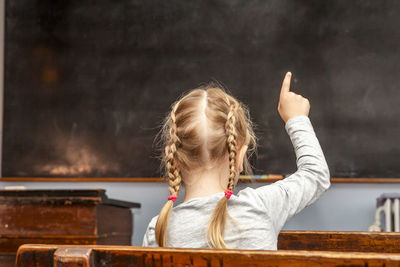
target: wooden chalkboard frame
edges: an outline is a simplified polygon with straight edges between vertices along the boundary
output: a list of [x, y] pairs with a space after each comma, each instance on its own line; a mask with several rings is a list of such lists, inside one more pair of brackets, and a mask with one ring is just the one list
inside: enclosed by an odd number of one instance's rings
[[[125, 177], [103, 178], [83, 178], [77, 177], [73, 178], [69, 177], [1, 177], [0, 182], [133, 182], [131, 183], [140, 182], [148, 182], [152, 183], [157, 182], [166, 182], [166, 178], [154, 177]], [[331, 178], [331, 183], [400, 183], [400, 178]], [[275, 182], [283, 178], [278, 178], [264, 179], [240, 179], [240, 182], [261, 183], [270, 183]]]

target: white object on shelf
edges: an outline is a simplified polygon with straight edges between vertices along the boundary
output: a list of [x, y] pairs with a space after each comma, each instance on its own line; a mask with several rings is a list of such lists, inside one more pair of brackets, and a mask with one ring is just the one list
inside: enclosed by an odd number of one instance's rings
[[384, 223], [385, 227], [384, 232], [400, 232], [400, 193], [389, 193], [387, 194], [382, 194], [377, 200], [377, 208], [376, 208], [374, 224], [369, 227], [367, 231], [383, 231], [381, 224], [381, 215], [383, 212], [385, 219]]
[[396, 232], [400, 232], [400, 198], [399, 200], [398, 198], [393, 200], [393, 206], [394, 224], [394, 231]]

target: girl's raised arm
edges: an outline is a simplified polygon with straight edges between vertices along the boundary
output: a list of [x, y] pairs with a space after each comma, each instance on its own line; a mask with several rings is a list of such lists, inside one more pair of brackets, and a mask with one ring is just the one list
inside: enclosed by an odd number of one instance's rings
[[282, 86], [278, 108], [281, 117], [285, 123], [285, 128], [291, 139], [296, 155], [297, 171], [288, 177], [271, 185], [258, 188], [256, 190], [272, 221], [277, 236], [285, 222], [292, 216], [319, 198], [322, 193], [330, 187], [330, 176], [328, 167], [323, 153], [308, 116], [310, 107], [309, 101], [303, 97], [290, 91], [290, 84], [291, 74], [289, 71], [286, 75]]

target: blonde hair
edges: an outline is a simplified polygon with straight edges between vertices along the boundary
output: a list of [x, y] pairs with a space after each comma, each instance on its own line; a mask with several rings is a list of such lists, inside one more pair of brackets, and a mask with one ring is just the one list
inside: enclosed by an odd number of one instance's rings
[[[168, 178], [170, 195], [177, 196], [181, 185], [181, 170], [192, 171], [210, 162], [220, 160], [229, 155], [229, 176], [227, 190], [234, 190], [235, 180], [238, 174], [236, 168], [236, 155], [240, 146], [249, 145], [248, 156], [253, 152], [256, 146], [256, 141], [248, 111], [244, 105], [223, 90], [221, 86], [213, 83], [207, 85], [191, 91], [182, 97], [172, 105], [172, 110], [165, 120], [161, 134], [162, 142], [166, 152], [163, 158], [163, 164]], [[207, 236], [209, 244], [215, 248], [227, 248], [223, 239], [226, 219], [228, 198], [223, 197], [218, 203], [210, 219]], [[157, 243], [161, 247], [166, 246], [166, 235], [173, 204], [173, 200], [168, 200], [160, 212], [155, 230]], [[247, 156], [244, 160], [244, 168], [247, 173], [252, 173]]]

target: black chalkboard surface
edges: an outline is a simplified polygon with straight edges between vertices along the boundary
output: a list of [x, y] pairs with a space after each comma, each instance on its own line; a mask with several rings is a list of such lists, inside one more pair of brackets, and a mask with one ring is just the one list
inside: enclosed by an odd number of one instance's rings
[[3, 177], [153, 177], [159, 175], [159, 162], [152, 143], [159, 126], [171, 103], [183, 92], [213, 79], [220, 81], [237, 97], [249, 106], [256, 125], [260, 145], [257, 158], [253, 158], [256, 173], [290, 173], [296, 170], [294, 153], [282, 122], [276, 110], [281, 81], [287, 70], [294, 72], [292, 90], [311, 99], [311, 119], [325, 153], [333, 177], [400, 177], [400, 1], [355, 0], [315, 1], [295, 0], [251, 1], [227, 0], [205, 1], [117, 0], [78, 1], [30, 0], [6, 0], [4, 133], [3, 138]]

